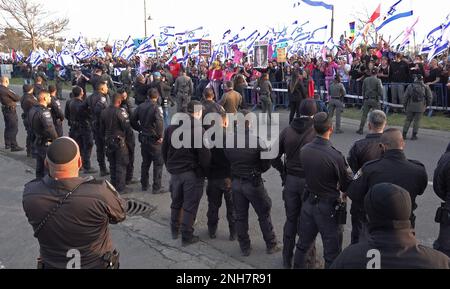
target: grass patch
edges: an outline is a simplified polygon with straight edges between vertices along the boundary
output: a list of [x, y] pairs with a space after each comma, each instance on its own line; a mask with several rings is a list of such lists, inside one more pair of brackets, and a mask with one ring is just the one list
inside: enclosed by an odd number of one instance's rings
[[[433, 117], [423, 116], [421, 124], [421, 128], [436, 130], [446, 131], [450, 131], [450, 118], [442, 112], [434, 112]], [[393, 126], [398, 126], [403, 127], [406, 117], [404, 114], [388, 114], [388, 125]], [[360, 120], [362, 113], [360, 109], [354, 108], [345, 108], [342, 116], [349, 119]]]
[[[13, 78], [11, 79], [10, 80], [10, 84], [13, 85], [18, 85], [22, 86], [24, 83], [23, 79], [21, 78]], [[71, 83], [67, 82], [65, 82], [63, 86], [63, 90], [66, 90], [71, 91], [73, 87], [72, 87]], [[92, 93], [92, 86], [88, 84], [86, 88], [88, 93]], [[55, 81], [53, 80], [49, 80], [48, 82], [47, 80], [47, 85], [55, 85]]]

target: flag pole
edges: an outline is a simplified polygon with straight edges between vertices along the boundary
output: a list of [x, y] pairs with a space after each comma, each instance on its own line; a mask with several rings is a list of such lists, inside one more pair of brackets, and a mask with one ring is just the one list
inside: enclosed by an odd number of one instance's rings
[[332, 7], [332, 11], [331, 26], [331, 38], [334, 39], [334, 4]]

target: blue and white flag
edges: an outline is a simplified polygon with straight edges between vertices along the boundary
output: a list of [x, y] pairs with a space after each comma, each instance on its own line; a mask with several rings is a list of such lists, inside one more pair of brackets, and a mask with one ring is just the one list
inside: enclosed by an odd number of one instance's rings
[[429, 53], [432, 49], [437, 40], [442, 34], [442, 32], [450, 22], [446, 19], [444, 23], [432, 29], [426, 36], [422, 43], [422, 47], [421, 52], [422, 54], [427, 53]]
[[42, 62], [44, 58], [39, 51], [33, 51], [29, 56], [26, 61], [27, 62], [29, 62], [33, 68], [40, 65]]
[[[322, 7], [329, 10], [333, 10], [334, 6], [329, 4], [322, 2], [324, 1], [320, 1], [304, 0], [300, 0], [304, 3], [311, 6]], [[294, 2], [294, 8], [300, 6], [300, 4], [297, 0], [296, 3], [297, 1], [296, 6]]]
[[129, 60], [131, 57], [134, 51], [134, 43], [130, 35], [124, 44], [124, 46], [119, 53], [118, 56], [126, 60]]
[[325, 26], [315, 29], [311, 34], [305, 44], [310, 45], [323, 45], [325, 42], [327, 33], [328, 25], [325, 25]]
[[173, 26], [161, 26], [160, 29], [160, 36], [161, 38], [166, 37], [171, 37], [171, 38], [175, 37], [175, 27]]
[[66, 49], [62, 51], [57, 59], [56, 63], [61, 66], [64, 67], [70, 65], [76, 64], [76, 62], [74, 59], [73, 54], [68, 50]]
[[205, 33], [203, 30], [203, 27], [199, 27], [197, 28], [186, 32], [185, 37], [185, 42], [186, 44], [197, 43], [204, 37]]
[[[377, 32], [389, 24], [397, 20], [412, 16], [414, 15], [413, 10], [409, 7], [408, 6], [406, 1], [400, 0], [399, 1], [395, 0], [398, 1], [392, 5], [388, 11], [386, 16], [385, 16], [383, 21], [376, 29]], [[400, 4], [404, 4], [405, 5], [400, 5]]]
[[449, 22], [440, 30], [440, 34], [438, 38], [437, 38], [428, 55], [428, 61], [430, 61], [437, 56], [443, 53], [449, 49], [450, 39], [450, 22]]

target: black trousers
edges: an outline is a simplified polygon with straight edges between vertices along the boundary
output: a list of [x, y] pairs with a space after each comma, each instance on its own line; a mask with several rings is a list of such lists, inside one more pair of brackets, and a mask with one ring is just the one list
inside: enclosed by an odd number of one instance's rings
[[[127, 143], [129, 159], [129, 160], [126, 171], [126, 181], [128, 182], [132, 180], [134, 175], [134, 169], [135, 151], [135, 144], [134, 140]], [[134, 139], [134, 134], [133, 137]]]
[[126, 172], [129, 160], [129, 152], [126, 144], [122, 144], [116, 149], [107, 149], [107, 155], [110, 166], [110, 172], [111, 182], [118, 192], [122, 192], [125, 188], [126, 184]]
[[[27, 156], [32, 154], [32, 133], [28, 123], [28, 120], [24, 119], [23, 118], [23, 122], [26, 132], [27, 136], [26, 137], [26, 148]], [[24, 117], [23, 115], [22, 118]]]
[[54, 122], [55, 130], [56, 130], [58, 137], [62, 137], [64, 135], [63, 130], [63, 125], [62, 121], [58, 120], [57, 120], [55, 121]]
[[3, 106], [2, 109], [3, 114], [4, 118], [5, 127], [4, 132], [4, 136], [5, 146], [16, 147], [18, 146], [17, 142], [16, 137], [18, 133], [18, 118], [17, 113], [15, 108], [8, 108]]
[[440, 229], [438, 238], [434, 244], [434, 249], [438, 250], [450, 257], [450, 224], [440, 224]]
[[95, 124], [92, 126], [93, 130], [94, 139], [96, 147], [97, 160], [99, 165], [100, 170], [106, 170], [105, 151], [105, 140], [103, 136], [101, 135], [100, 128], [98, 124]]
[[315, 199], [313, 195], [310, 195], [303, 204], [301, 212], [299, 228], [299, 240], [296, 247], [297, 248], [294, 259], [294, 268], [303, 269], [307, 268], [308, 253], [311, 249], [315, 242], [316, 236], [320, 233], [324, 247], [325, 268], [328, 269], [342, 250], [343, 232], [343, 226], [338, 224], [333, 216], [335, 208], [334, 204], [336, 200]]
[[161, 144], [146, 144], [142, 143], [141, 146], [142, 163], [141, 168], [141, 184], [143, 188], [148, 188], [149, 184], [149, 170], [153, 162], [153, 190], [155, 191], [161, 189], [161, 184], [163, 165], [164, 164], [161, 151]]
[[48, 147], [47, 146], [39, 145], [34, 145], [34, 154], [36, 161], [36, 169], [35, 171], [36, 175], [36, 179], [40, 179], [44, 178], [47, 173], [48, 175], [48, 170], [45, 166], [45, 161]]
[[208, 222], [208, 227], [212, 229], [217, 229], [218, 224], [219, 220], [219, 211], [222, 204], [222, 200], [225, 199], [227, 220], [228, 221], [230, 233], [235, 233], [235, 220], [233, 202], [232, 194], [231, 189], [231, 179], [227, 178], [222, 178], [220, 179], [208, 179], [207, 191], [208, 203], [208, 210], [207, 214]]
[[[303, 199], [305, 183], [305, 179], [290, 175], [287, 174], [285, 186], [283, 192], [283, 198], [285, 206], [286, 220], [283, 233], [283, 259], [285, 264], [290, 264], [292, 263], [298, 230]], [[314, 245], [310, 252], [310, 257], [308, 261], [308, 268], [314, 268], [315, 264], [316, 249]]]
[[69, 136], [74, 139], [77, 143], [80, 149], [80, 153], [82, 160], [82, 164], [84, 169], [91, 169], [91, 155], [94, 143], [93, 144], [93, 140], [92, 131], [90, 127], [82, 127], [78, 128], [71, 128], [69, 132]]
[[290, 112], [289, 119], [289, 123], [291, 123], [295, 117], [300, 115], [300, 110], [299, 112], [301, 102], [295, 101], [290, 101], [289, 104]]
[[193, 171], [190, 171], [175, 175], [171, 175], [170, 188], [172, 201], [171, 208], [171, 228], [173, 232], [178, 232], [181, 226], [182, 239], [188, 240], [193, 237], [194, 230], [193, 226], [195, 221], [199, 205], [203, 194], [204, 184], [204, 179], [197, 177]]
[[364, 234], [363, 229], [363, 221], [367, 221], [363, 217], [364, 215], [364, 211], [356, 205], [353, 202], [350, 209], [351, 217], [352, 228], [351, 235], [351, 244], [355, 244], [359, 243], [361, 234]]
[[238, 179], [233, 179], [232, 186], [233, 200], [236, 218], [236, 230], [241, 250], [247, 250], [252, 246], [248, 232], [249, 228], [248, 219], [249, 205], [251, 204], [257, 214], [259, 223], [267, 248], [271, 248], [275, 246], [277, 242], [276, 236], [274, 232], [271, 217], [271, 212], [272, 202], [266, 191], [262, 182], [259, 186], [254, 186], [252, 182], [248, 180]]

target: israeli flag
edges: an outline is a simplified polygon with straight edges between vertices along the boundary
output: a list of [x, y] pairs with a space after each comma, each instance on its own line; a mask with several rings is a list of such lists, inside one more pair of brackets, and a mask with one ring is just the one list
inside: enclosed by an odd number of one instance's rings
[[325, 44], [325, 41], [327, 33], [328, 25], [325, 25], [325, 26], [315, 29], [311, 34], [308, 39], [306, 43], [308, 45], [321, 45]]
[[32, 51], [30, 55], [27, 60], [27, 62], [29, 62], [33, 68], [40, 65], [42, 63], [43, 59], [42, 55], [38, 52], [40, 51]]
[[161, 26], [160, 29], [160, 34], [161, 38], [166, 37], [175, 37], [175, 27], [173, 26]]
[[428, 61], [430, 61], [434, 58], [442, 53], [443, 53], [449, 49], [450, 39], [450, 22], [449, 22], [440, 30], [440, 34], [438, 38], [437, 38], [428, 55]]
[[427, 35], [422, 43], [422, 46], [421, 53], [428, 53], [432, 50], [434, 45], [439, 37], [441, 37], [442, 33], [442, 32], [450, 22], [450, 20], [447, 24], [442, 24], [432, 29]]
[[[333, 5], [328, 4], [321, 1], [301, 0], [304, 2], [304, 3], [311, 6], [322, 7], [326, 9], [331, 10], [333, 9]], [[297, 2], [298, 6], [301, 4]], [[294, 9], [295, 7], [295, 2], [294, 4]]]
[[124, 46], [119, 53], [118, 56], [126, 60], [129, 60], [131, 57], [134, 51], [134, 43], [131, 38], [131, 36], [129, 36], [124, 45]]
[[[397, 20], [412, 16], [413, 16], [413, 10], [406, 6], [408, 6], [406, 2], [403, 2], [403, 0], [399, 0], [390, 7], [384, 19], [384, 20], [376, 29], [377, 32], [389, 24]], [[402, 5], [401, 6], [402, 2], [407, 5]], [[396, 12], [399, 11], [401, 12]]]
[[62, 51], [57, 59], [57, 64], [64, 67], [70, 65], [76, 64], [76, 61], [75, 63], [72, 53], [68, 50], [66, 49]]
[[186, 31], [184, 44], [198, 43], [203, 37], [204, 33], [203, 31], [203, 27], [199, 27], [190, 31], [187, 32]]

